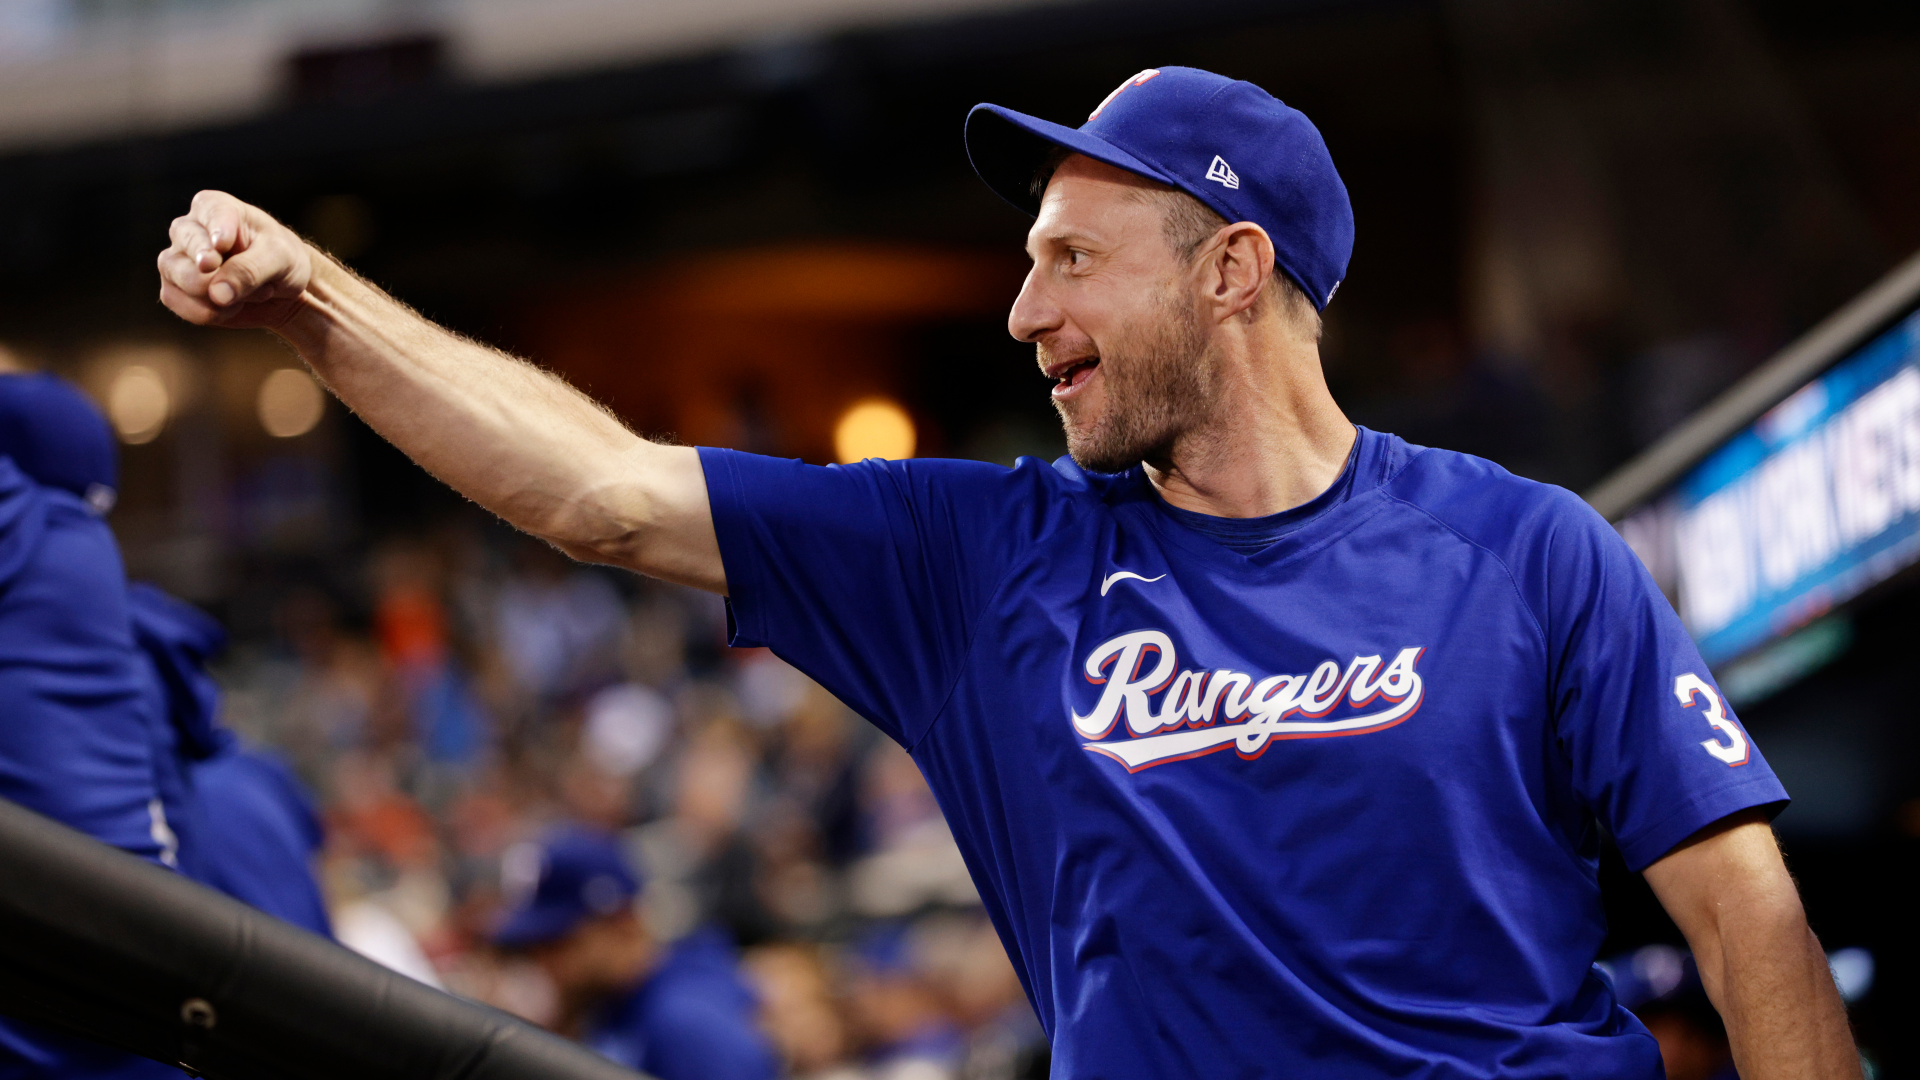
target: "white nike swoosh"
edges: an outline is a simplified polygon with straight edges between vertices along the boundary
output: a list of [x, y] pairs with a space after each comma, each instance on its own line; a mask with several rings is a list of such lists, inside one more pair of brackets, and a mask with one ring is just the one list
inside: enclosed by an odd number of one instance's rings
[[1104, 597], [1112, 585], [1117, 582], [1126, 579], [1134, 579], [1147, 583], [1156, 582], [1167, 576], [1164, 574], [1149, 578], [1134, 572], [1126, 571], [1120, 571], [1107, 576], [1103, 581], [1100, 593]]

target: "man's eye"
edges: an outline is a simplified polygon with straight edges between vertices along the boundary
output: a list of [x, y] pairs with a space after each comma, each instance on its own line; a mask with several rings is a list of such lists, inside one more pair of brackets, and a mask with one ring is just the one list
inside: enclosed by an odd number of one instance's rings
[[1074, 249], [1069, 249], [1066, 258], [1069, 265], [1079, 265], [1086, 257], [1086, 253], [1082, 251]]

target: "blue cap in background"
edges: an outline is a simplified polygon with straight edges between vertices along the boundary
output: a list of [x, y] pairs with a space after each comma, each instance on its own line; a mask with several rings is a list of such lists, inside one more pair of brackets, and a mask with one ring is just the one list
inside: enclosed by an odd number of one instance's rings
[[[598, 830], [572, 826], [551, 831], [540, 844], [509, 850], [502, 877], [511, 878], [532, 868], [515, 868], [516, 858], [534, 854], [538, 860], [537, 877], [505, 916], [494, 936], [494, 944], [506, 948], [522, 948], [563, 938], [587, 919], [612, 914], [630, 906], [641, 890], [641, 880], [629, 862], [618, 838]], [[514, 881], [504, 882], [511, 893]]]
[[990, 104], [977, 104], [968, 116], [964, 137], [975, 172], [999, 195], [1031, 216], [1038, 213], [1040, 199], [1030, 189], [1036, 172], [1056, 145], [1173, 187], [1195, 197], [1230, 222], [1249, 221], [1265, 229], [1276, 246], [1276, 266], [1297, 284], [1318, 309], [1324, 309], [1345, 276], [1353, 245], [1354, 225], [1349, 196], [1318, 130], [1305, 116], [1254, 85], [1193, 68], [1169, 67], [1142, 71], [1119, 85], [1077, 130]]
[[112, 507], [117, 487], [117, 445], [106, 419], [79, 388], [51, 374], [0, 374], [0, 455], [9, 456], [23, 473], [41, 485], [63, 489], [84, 498], [102, 514]]

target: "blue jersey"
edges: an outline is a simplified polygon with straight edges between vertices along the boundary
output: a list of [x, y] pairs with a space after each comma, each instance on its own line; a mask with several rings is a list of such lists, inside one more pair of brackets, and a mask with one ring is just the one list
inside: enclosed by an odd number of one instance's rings
[[719, 930], [703, 927], [675, 943], [664, 954], [658, 967], [634, 989], [615, 1000], [593, 1025], [582, 1041], [609, 1059], [662, 1080], [772, 1080], [779, 1075], [779, 1062], [755, 1021], [758, 1001], [739, 975], [733, 947]]
[[134, 634], [147, 670], [159, 794], [180, 845], [179, 868], [188, 876], [267, 913], [323, 936], [331, 936], [330, 920], [311, 864], [324, 834], [311, 800], [291, 770], [275, 756], [243, 747], [232, 732], [218, 725], [219, 687], [207, 669], [207, 661], [226, 646], [226, 632], [213, 617], [149, 584], [135, 583], [127, 590]]
[[220, 752], [189, 766], [199, 817], [196, 839], [203, 849], [188, 871], [205, 884], [280, 919], [323, 936], [332, 936], [331, 923], [312, 863], [325, 838], [319, 817], [303, 785], [284, 762], [270, 753], [249, 749], [230, 738]]
[[[0, 456], [0, 796], [136, 855], [170, 863], [177, 851], [156, 783], [152, 706], [131, 630], [124, 573], [112, 533], [91, 506], [75, 493], [33, 483], [6, 456]], [[96, 1044], [51, 1032], [14, 1018], [0, 1018], [0, 1080], [178, 1077], [180, 1070]]]
[[151, 859], [173, 859], [173, 841], [157, 794], [147, 680], [134, 646], [123, 568], [111, 530], [81, 497], [27, 480], [9, 458], [0, 457], [0, 706], [0, 795], [114, 846]]
[[719, 450], [700, 451], [729, 587], [735, 644], [769, 646], [904, 744], [930, 782], [1054, 1048], [1054, 1074], [1076, 1078], [1158, 1076], [1660, 1077], [1658, 1049], [1592, 966], [1605, 933], [1596, 869], [1603, 828], [1638, 870], [1725, 814], [1787, 797], [1726, 706], [1672, 608], [1612, 528], [1569, 492], [1516, 478], [1488, 462], [1361, 430], [1349, 497], [1251, 556], [1176, 523], [1139, 471], [1104, 476], [1026, 459], [1015, 468], [932, 460], [819, 467]]

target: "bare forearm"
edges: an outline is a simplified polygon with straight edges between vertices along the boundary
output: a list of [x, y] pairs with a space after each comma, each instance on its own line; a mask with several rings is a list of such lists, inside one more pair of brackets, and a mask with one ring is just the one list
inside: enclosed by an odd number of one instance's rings
[[523, 361], [458, 336], [426, 320], [316, 252], [315, 273], [293, 316], [275, 329], [362, 419], [435, 476], [518, 527], [550, 541], [577, 557], [612, 562], [705, 588], [724, 588], [709, 570], [718, 560], [676, 558], [672, 545], [655, 541], [696, 524], [673, 518], [706, 515], [705, 492], [694, 450], [648, 443], [564, 381]]
[[1718, 933], [1695, 943], [1695, 957], [1708, 993], [1725, 1022], [1738, 1070], [1743, 1080], [1771, 1080], [1775, 1078], [1858, 1078], [1860, 1070], [1844, 1007], [1839, 998], [1821, 947], [1806, 925], [1798, 900], [1761, 906], [1762, 910], [1728, 911], [1721, 914]]
[[1647, 880], [1689, 942], [1706, 991], [1725, 1022], [1737, 1069], [1743, 1080], [1858, 1080], [1861, 1074], [1847, 1018], [1819, 944], [1808, 926], [1798, 893], [1763, 814], [1754, 809], [1712, 825], [1646, 869]]

